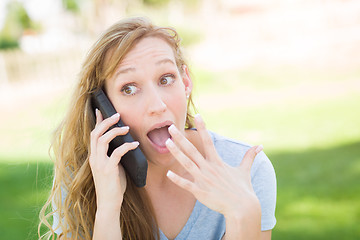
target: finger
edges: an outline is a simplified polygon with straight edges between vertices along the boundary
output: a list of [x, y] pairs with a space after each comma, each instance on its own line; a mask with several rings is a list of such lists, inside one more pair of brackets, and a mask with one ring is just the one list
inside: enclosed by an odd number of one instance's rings
[[116, 148], [111, 155], [109, 161], [113, 163], [115, 165], [119, 164], [119, 163], [121, 159], [128, 151], [136, 149], [139, 145], [139, 142], [137, 141], [133, 141], [135, 142], [127, 142]]
[[[100, 110], [96, 108], [95, 111], [95, 117], [96, 121], [94, 130], [97, 126], [98, 126], [103, 119], [101, 112], [99, 111]], [[95, 149], [96, 145], [96, 141], [91, 141], [90, 145], [92, 149]], [[93, 135], [94, 135], [92, 131], [91, 133]]]
[[107, 153], [109, 145], [110, 142], [116, 137], [121, 135], [125, 135], [129, 130], [129, 126], [125, 126], [120, 128], [118, 127], [114, 128], [110, 130], [104, 134], [98, 139], [97, 148], [97, 152], [101, 154], [103, 154]]
[[190, 141], [184, 137], [178, 129], [173, 125], [172, 124], [169, 128], [169, 132], [172, 137], [172, 138], [180, 147], [183, 152], [193, 161], [201, 168], [204, 164], [205, 161], [203, 157], [200, 153]]
[[[97, 142], [94, 135], [95, 135], [95, 131], [94, 130], [91, 132], [90, 145], [90, 152], [93, 153], [94, 153], [94, 150], [95, 152]], [[94, 129], [98, 126], [103, 119], [101, 118], [103, 118], [101, 113], [98, 109], [97, 107], [95, 110], [95, 114], [96, 122], [95, 127]]]
[[167, 173], [167, 177], [173, 182], [180, 187], [190, 192], [194, 195], [196, 195], [197, 190], [198, 192], [198, 187], [192, 182], [186, 179], [181, 177], [174, 173], [170, 170]]
[[259, 146], [254, 146], [249, 149], [245, 154], [241, 163], [239, 167], [241, 167], [245, 169], [250, 172], [251, 168], [251, 167], [256, 156], [261, 150], [262, 152], [263, 146], [261, 145], [257, 145]]
[[96, 121], [96, 125], [98, 125], [102, 120], [103, 122], [103, 117], [100, 111], [98, 111], [100, 110], [96, 108], [95, 111]]
[[118, 113], [113, 115], [112, 117], [108, 118], [103, 121], [102, 118], [103, 118], [101, 113], [97, 108], [95, 111], [97, 122], [94, 129], [91, 131], [90, 138], [90, 145], [91, 149], [90, 150], [91, 154], [94, 154], [96, 150], [99, 137], [105, 133], [109, 128], [117, 122], [119, 118], [119, 114]]
[[195, 124], [202, 142], [204, 147], [205, 154], [207, 159], [211, 161], [219, 161], [219, 158], [215, 157], [211, 157], [213, 156], [217, 156], [217, 152], [214, 145], [211, 137], [208, 131], [207, 130], [204, 122], [199, 113], [196, 115], [195, 116]]
[[198, 166], [181, 151], [174, 143], [171, 139], [169, 139], [166, 141], [166, 145], [169, 150], [171, 153], [186, 170], [194, 177], [198, 176], [200, 173]]
[[[119, 113], [117, 113], [112, 116], [102, 121], [97, 124], [92, 132], [93, 133], [93, 137], [97, 139], [98, 138], [105, 133], [108, 129], [119, 121], [119, 117], [120, 117]], [[102, 114], [100, 113], [102, 112], [98, 111], [98, 115]]]

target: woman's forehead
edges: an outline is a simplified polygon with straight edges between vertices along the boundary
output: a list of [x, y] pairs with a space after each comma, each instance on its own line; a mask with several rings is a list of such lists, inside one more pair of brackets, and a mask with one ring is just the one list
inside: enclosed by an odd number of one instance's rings
[[[104, 66], [106, 71], [105, 75], [105, 79], [110, 79], [117, 78], [119, 73], [132, 71], [142, 67], [146, 64], [146, 65], [159, 63], [168, 63], [172, 62], [177, 67], [177, 62], [174, 53], [174, 51], [168, 42], [160, 37], [154, 36], [150, 36], [144, 38], [140, 40], [132, 46], [130, 50], [122, 57], [118, 49], [114, 48], [109, 50], [105, 57]], [[117, 61], [121, 58], [120, 62]]]
[[155, 62], [164, 61], [164, 59], [168, 59], [175, 63], [174, 52], [168, 43], [164, 40], [158, 37], [147, 37], [142, 39], [137, 43], [134, 46], [124, 57], [120, 63], [118, 68], [124, 67], [128, 67], [132, 65], [136, 64], [144, 60], [147, 62]]

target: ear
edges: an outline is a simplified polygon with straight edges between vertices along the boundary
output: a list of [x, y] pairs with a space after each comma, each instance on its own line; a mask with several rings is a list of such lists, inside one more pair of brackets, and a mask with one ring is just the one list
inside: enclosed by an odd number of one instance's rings
[[189, 71], [186, 65], [184, 65], [182, 66], [183, 70], [182, 78], [185, 88], [185, 92], [186, 96], [189, 96], [193, 88], [193, 84], [191, 79], [190, 76]]

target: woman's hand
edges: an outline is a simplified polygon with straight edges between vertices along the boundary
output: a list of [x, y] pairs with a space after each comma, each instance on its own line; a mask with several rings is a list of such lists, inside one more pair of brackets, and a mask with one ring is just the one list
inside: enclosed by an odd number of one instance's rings
[[217, 153], [211, 138], [205, 127], [204, 123], [198, 114], [195, 118], [195, 123], [204, 148], [205, 156], [203, 157], [197, 149], [173, 126], [169, 127], [169, 131], [174, 141], [168, 139], [166, 143], [169, 150], [172, 154], [179, 162], [193, 177], [193, 181], [181, 177], [173, 172], [169, 171], [168, 176], [174, 183], [192, 193], [198, 200], [211, 209], [223, 214], [226, 219], [237, 219], [254, 218], [260, 224], [261, 215], [260, 204], [256, 196], [251, 184], [250, 170], [256, 154], [262, 150], [262, 146], [256, 146], [249, 149], [238, 167], [234, 167], [230, 166], [223, 161]]
[[129, 143], [125, 143], [114, 150], [110, 157], [108, 157], [107, 152], [109, 147], [109, 143], [117, 136], [124, 135], [129, 131], [129, 127], [114, 128], [108, 131], [107, 130], [113, 125], [118, 122], [120, 116], [118, 113], [104, 120], [100, 111], [96, 109], [96, 123], [95, 127], [91, 133], [90, 146], [90, 157], [89, 161], [94, 181], [97, 200], [97, 209], [105, 209], [108, 211], [120, 211], [124, 193], [126, 189], [126, 177], [124, 169], [119, 163], [123, 155], [127, 153], [128, 151], [136, 148], [140, 144], [137, 142]]

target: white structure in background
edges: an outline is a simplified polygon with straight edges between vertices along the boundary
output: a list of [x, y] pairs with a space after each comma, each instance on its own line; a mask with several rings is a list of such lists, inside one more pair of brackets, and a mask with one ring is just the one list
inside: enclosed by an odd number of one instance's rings
[[7, 73], [5, 66], [5, 62], [2, 54], [0, 52], [0, 86], [4, 86], [8, 84], [8, 80]]
[[5, 19], [6, 13], [5, 15], [6, 11], [6, 6], [9, 0], [4, 0], [0, 1], [0, 29], [2, 29]]
[[[67, 29], [73, 24], [73, 20], [66, 11], [63, 10], [61, 0], [17, 0], [23, 3], [24, 7], [32, 20], [37, 22], [41, 22], [42, 32], [38, 33], [26, 32], [20, 40], [20, 47], [24, 52], [28, 53], [51, 52], [58, 51], [64, 49], [70, 48], [71, 46], [76, 40], [73, 34]], [[11, 0], [0, 0], [0, 30], [3, 25], [6, 15], [7, 5]]]

